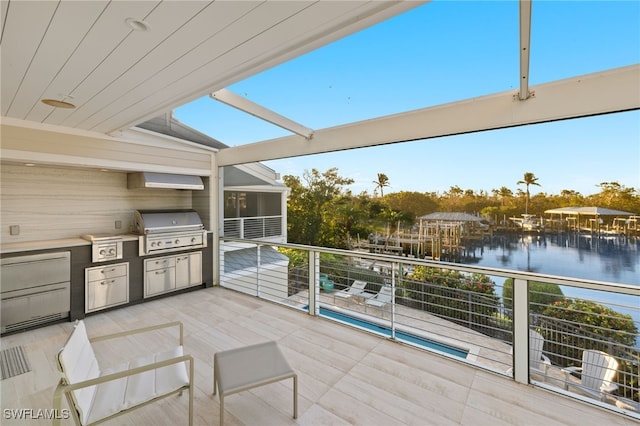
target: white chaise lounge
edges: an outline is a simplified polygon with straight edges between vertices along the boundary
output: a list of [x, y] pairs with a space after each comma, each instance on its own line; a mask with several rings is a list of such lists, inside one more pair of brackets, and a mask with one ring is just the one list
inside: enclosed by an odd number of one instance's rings
[[355, 280], [348, 289], [343, 290], [336, 293], [335, 292], [335, 296], [340, 298], [347, 299], [353, 297], [369, 298], [374, 296], [374, 293], [367, 292], [365, 289], [367, 282], [359, 280]]
[[388, 285], [384, 285], [377, 294], [373, 297], [366, 300], [365, 304], [377, 307], [383, 307], [389, 303], [393, 301], [393, 294], [392, 287]]

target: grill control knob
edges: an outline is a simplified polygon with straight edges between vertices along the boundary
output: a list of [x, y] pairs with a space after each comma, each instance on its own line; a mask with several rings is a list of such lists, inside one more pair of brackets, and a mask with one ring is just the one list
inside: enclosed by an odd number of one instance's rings
[[156, 243], [155, 242], [151, 242], [150, 245], [151, 247], [155, 247], [156, 245]]
[[163, 245], [162, 244], [162, 242], [160, 241], [156, 244], [159, 246]]
[[196, 241], [197, 241], [195, 237], [194, 237], [192, 238], [191, 239], [191, 243], [196, 243]]
[[180, 240], [178, 239], [176, 239], [174, 243], [177, 245], [180, 244]]
[[116, 250], [114, 248], [110, 248], [112, 249], [109, 249], [108, 253], [110, 254], [108, 255], [114, 255], [116, 254]]
[[99, 251], [99, 253], [101, 256], [106, 254], [106, 251], [103, 249]]

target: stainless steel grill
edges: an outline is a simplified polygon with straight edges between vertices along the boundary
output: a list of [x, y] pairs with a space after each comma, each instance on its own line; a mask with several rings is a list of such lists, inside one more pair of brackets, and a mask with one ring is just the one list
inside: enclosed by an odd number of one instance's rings
[[198, 213], [193, 210], [144, 210], [134, 212], [134, 231], [139, 235], [139, 256], [169, 252], [201, 248], [207, 246], [206, 230]]

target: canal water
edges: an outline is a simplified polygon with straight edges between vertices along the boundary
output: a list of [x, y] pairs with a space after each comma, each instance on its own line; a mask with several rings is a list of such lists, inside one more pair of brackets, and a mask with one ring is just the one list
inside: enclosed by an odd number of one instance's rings
[[567, 234], [518, 234], [496, 235], [483, 241], [482, 245], [467, 248], [466, 255], [461, 259], [461, 263], [515, 270], [625, 284], [640, 285], [640, 239], [631, 239], [620, 236], [601, 236], [586, 234], [569, 233]]
[[[555, 234], [516, 234], [494, 235], [475, 247], [467, 247], [459, 263], [521, 271], [526, 271], [556, 276], [569, 277], [640, 286], [640, 238], [632, 239], [622, 236], [571, 233]], [[595, 300], [600, 303], [609, 305], [617, 311], [631, 314], [635, 321], [640, 322], [640, 304], [637, 297], [624, 296], [614, 293], [596, 292], [563, 286], [562, 289], [565, 296]]]

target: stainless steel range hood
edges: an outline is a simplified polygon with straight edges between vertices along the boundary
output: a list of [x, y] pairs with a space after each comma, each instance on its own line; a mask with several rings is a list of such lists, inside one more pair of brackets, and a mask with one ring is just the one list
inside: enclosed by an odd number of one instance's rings
[[137, 172], [135, 173], [129, 173], [127, 177], [127, 185], [128, 189], [152, 188], [157, 189], [169, 189], [192, 190], [204, 190], [204, 185], [202, 179], [198, 176], [172, 174], [151, 172]]

